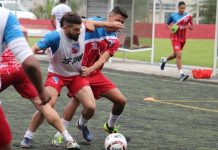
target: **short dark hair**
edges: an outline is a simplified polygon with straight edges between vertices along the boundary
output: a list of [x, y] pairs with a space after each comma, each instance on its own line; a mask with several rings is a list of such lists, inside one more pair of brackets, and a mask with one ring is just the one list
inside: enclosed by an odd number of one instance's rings
[[180, 1], [178, 4], [178, 6], [185, 5], [186, 5], [184, 1]]
[[64, 14], [60, 22], [60, 25], [62, 28], [64, 23], [73, 24], [81, 24], [82, 22], [82, 20], [80, 16], [76, 13], [69, 12], [65, 14]]
[[117, 14], [121, 15], [126, 18], [128, 18], [128, 15], [126, 9], [124, 9], [124, 8], [119, 6], [115, 6], [112, 10], [111, 12]]
[[66, 0], [60, 0], [59, 3], [66, 3]]

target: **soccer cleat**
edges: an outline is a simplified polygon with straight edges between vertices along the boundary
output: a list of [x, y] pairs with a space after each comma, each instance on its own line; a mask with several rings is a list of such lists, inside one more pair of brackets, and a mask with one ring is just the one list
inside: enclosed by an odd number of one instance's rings
[[73, 141], [67, 141], [67, 150], [80, 150], [80, 146], [77, 144], [75, 140], [71, 140]]
[[180, 79], [180, 81], [184, 81], [189, 78], [189, 75], [185, 74], [181, 74]]
[[109, 133], [111, 134], [112, 133], [118, 133], [118, 129], [115, 127], [109, 127], [107, 122], [106, 124], [105, 122], [104, 126], [104, 130]]
[[62, 135], [58, 135], [57, 137], [56, 135], [52, 141], [52, 145], [55, 147], [59, 147], [63, 145], [63, 136]]
[[31, 147], [32, 139], [30, 139], [26, 137], [24, 138], [23, 138], [20, 144], [20, 147], [23, 148], [30, 148]]
[[86, 126], [81, 126], [79, 125], [79, 121], [77, 121], [77, 125], [76, 123], [78, 129], [81, 130], [84, 138], [87, 142], [91, 142], [93, 138], [93, 136], [91, 132], [88, 128], [86, 124]]
[[166, 62], [164, 62], [164, 59], [166, 58], [162, 57], [161, 58], [161, 67], [160, 65], [161, 70], [164, 70]]

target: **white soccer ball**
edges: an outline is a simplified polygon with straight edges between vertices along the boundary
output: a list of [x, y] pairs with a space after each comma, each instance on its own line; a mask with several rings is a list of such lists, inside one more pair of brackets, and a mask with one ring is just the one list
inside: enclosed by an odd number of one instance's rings
[[105, 140], [105, 150], [126, 150], [127, 148], [127, 143], [126, 139], [122, 134], [118, 133], [113, 133], [109, 135], [108, 135]]

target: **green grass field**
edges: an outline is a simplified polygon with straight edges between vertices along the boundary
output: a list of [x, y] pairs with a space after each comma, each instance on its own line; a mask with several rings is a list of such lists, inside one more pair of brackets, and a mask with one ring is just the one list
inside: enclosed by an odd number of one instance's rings
[[[186, 44], [183, 50], [182, 59], [183, 64], [188, 65], [195, 66], [199, 66], [212, 67], [213, 65], [214, 44], [214, 40], [187, 40]], [[160, 62], [160, 58], [162, 57], [166, 57], [170, 54], [172, 53], [171, 41], [168, 39], [156, 39], [155, 42], [154, 61], [156, 62]], [[140, 52], [130, 53], [126, 53], [126, 58], [129, 59], [145, 61], [149, 62], [150, 60], [150, 55], [151, 55], [150, 51], [145, 51], [147, 52]], [[114, 57], [123, 58], [123, 52], [117, 52]], [[170, 62], [175, 64], [175, 61]]]
[[[120, 89], [126, 97], [128, 101], [124, 111], [118, 123], [120, 127], [119, 131], [130, 140], [128, 144], [128, 150], [217, 150], [218, 148], [218, 93], [218, 87], [216, 84], [201, 82], [190, 81], [182, 82], [177, 81], [177, 79], [167, 78], [152, 75], [148, 75], [126, 72], [120, 72], [108, 70], [104, 70], [105, 75], [113, 81]], [[10, 87], [1, 93], [1, 101], [11, 127], [13, 135], [13, 140], [12, 144], [14, 150], [18, 150], [20, 141], [22, 138], [30, 120], [35, 110], [32, 104], [27, 100], [20, 97], [12, 87]], [[90, 144], [85, 143], [81, 134], [76, 127], [75, 124], [80, 115], [81, 108], [78, 110], [69, 127], [70, 132], [80, 145], [82, 150], [104, 150], [104, 140], [108, 134], [103, 131], [103, 124], [108, 119], [112, 104], [107, 100], [103, 98], [97, 102], [97, 109], [95, 115], [89, 122], [89, 128], [93, 131], [94, 139], [92, 143]], [[59, 150], [64, 148], [55, 148], [51, 146], [51, 140], [56, 131], [45, 122], [37, 131], [34, 140], [33, 146], [30, 150]], [[61, 116], [64, 106], [68, 101], [66, 88], [64, 88], [56, 106], [57, 110]], [[42, 63], [41, 67], [44, 79], [45, 79], [47, 71], [47, 63]], [[148, 101], [144, 101], [144, 97], [153, 97], [159, 101], [152, 102]]]
[[[183, 64], [186, 65], [197, 66], [212, 67], [213, 65], [214, 44], [214, 40], [192, 40], [188, 39], [186, 44], [183, 50], [182, 59]], [[166, 57], [170, 54], [172, 53], [171, 41], [168, 39], [156, 39], [155, 42], [154, 61], [156, 62], [160, 62], [160, 58], [162, 57]], [[144, 61], [150, 62], [150, 56], [151, 52], [149, 50], [145, 52], [125, 53], [127, 59], [130, 59]], [[119, 51], [115, 54], [114, 58], [115, 57], [119, 58], [123, 58], [124, 54], [123, 52]], [[30, 45], [33, 45], [40, 38], [30, 38]], [[175, 60], [170, 62], [175, 64]], [[142, 41], [140, 42], [143, 42], [143, 38]]]

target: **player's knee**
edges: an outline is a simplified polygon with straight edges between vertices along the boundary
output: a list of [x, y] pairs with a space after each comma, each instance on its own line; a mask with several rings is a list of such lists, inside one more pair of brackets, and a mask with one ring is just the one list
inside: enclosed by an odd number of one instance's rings
[[114, 101], [114, 103], [115, 105], [119, 105], [124, 107], [127, 102], [127, 99], [123, 96]]
[[96, 109], [96, 105], [92, 104], [91, 104], [86, 107], [86, 111], [90, 113], [90, 114], [94, 114]]

